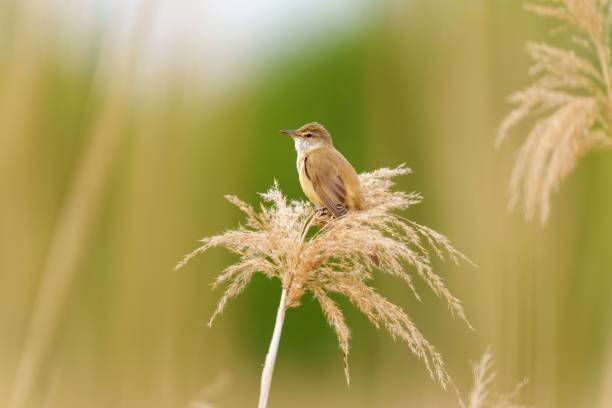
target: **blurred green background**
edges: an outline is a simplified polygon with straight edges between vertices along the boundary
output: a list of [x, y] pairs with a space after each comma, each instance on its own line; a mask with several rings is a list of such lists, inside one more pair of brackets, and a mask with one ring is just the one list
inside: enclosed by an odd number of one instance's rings
[[[463, 303], [476, 331], [449, 316], [446, 306], [421, 285], [422, 304], [392, 278], [378, 276], [375, 283], [384, 295], [406, 308], [429, 340], [439, 347], [458, 386], [464, 392], [471, 387], [470, 361], [491, 346], [498, 370], [497, 385], [505, 391], [526, 376], [530, 380], [521, 400], [536, 407], [612, 407], [612, 156], [603, 152], [586, 157], [555, 198], [552, 218], [545, 228], [526, 223], [520, 214], [506, 212], [506, 187], [520, 132], [498, 152], [492, 147], [497, 125], [509, 108], [504, 97], [527, 83], [526, 39], [546, 39], [551, 23], [526, 13], [517, 0], [353, 1], [231, 1], [227, 2], [4, 0], [0, 5], [0, 404], [29, 407], [254, 407], [279, 295], [279, 283], [258, 276], [242, 296], [233, 301], [211, 329], [205, 326], [222, 291], [209, 290], [214, 276], [234, 258], [220, 249], [201, 256], [179, 273], [172, 272], [173, 265], [205, 236], [236, 226], [241, 216], [222, 196], [231, 192], [254, 204], [275, 178], [290, 197], [301, 198], [292, 143], [277, 132], [315, 120], [327, 125], [338, 147], [360, 172], [406, 162], [416, 173], [399, 181], [399, 189], [423, 192], [426, 201], [411, 210], [408, 216], [445, 234], [480, 267], [435, 263], [438, 271]], [[301, 308], [288, 311], [269, 404], [274, 407], [457, 407], [454, 391], [443, 392], [428, 376], [404, 344], [396, 343], [343, 302], [352, 332], [352, 385], [347, 389], [335, 336], [310, 297]]]

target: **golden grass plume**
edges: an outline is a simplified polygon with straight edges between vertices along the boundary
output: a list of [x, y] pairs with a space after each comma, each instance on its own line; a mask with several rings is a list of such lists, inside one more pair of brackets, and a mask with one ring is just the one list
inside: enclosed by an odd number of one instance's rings
[[491, 352], [487, 351], [482, 356], [479, 361], [472, 363], [473, 375], [474, 382], [473, 387], [467, 398], [467, 403], [461, 400], [459, 402], [460, 408], [526, 408], [514, 402], [517, 398], [519, 393], [527, 383], [526, 379], [517, 384], [511, 392], [507, 393], [498, 393], [491, 390], [491, 386], [495, 379], [497, 374], [493, 369], [493, 358]]
[[545, 43], [531, 42], [527, 44], [527, 51], [534, 61], [528, 73], [535, 78], [529, 87], [512, 94], [508, 101], [517, 106], [505, 118], [500, 125], [496, 141], [498, 145], [506, 139], [510, 130], [521, 122], [527, 121], [532, 123], [528, 136], [518, 151], [509, 186], [510, 200], [508, 205], [512, 208], [521, 202], [527, 219], [532, 219], [537, 212], [543, 225], [550, 215], [550, 198], [583, 156], [594, 149], [612, 146], [610, 128], [612, 109], [612, 83], [610, 79], [611, 53], [609, 34], [612, 6], [612, 0], [552, 0], [547, 2], [527, 5], [527, 9], [539, 15], [557, 19], [563, 24], [552, 33], [565, 33], [571, 45], [567, 47], [556, 47]]
[[268, 277], [279, 279], [287, 295], [286, 306], [297, 307], [305, 293], [309, 292], [316, 298], [329, 325], [334, 329], [344, 358], [346, 379], [349, 383], [348, 361], [350, 332], [340, 308], [330, 294], [343, 295], [378, 328], [383, 327], [395, 338], [402, 340], [419, 359], [423, 361], [430, 376], [445, 388], [450, 379], [440, 353], [423, 335], [403, 309], [389, 301], [369, 285], [376, 269], [403, 280], [418, 299], [413, 283], [413, 275], [417, 275], [426, 282], [435, 294], [446, 301], [451, 312], [468, 323], [461, 302], [449, 292], [443, 281], [432, 269], [428, 248], [441, 258], [446, 256], [456, 262], [467, 258], [455, 249], [444, 235], [394, 213], [422, 202], [420, 194], [391, 190], [393, 178], [411, 172], [403, 165], [393, 169], [385, 168], [359, 175], [368, 210], [351, 212], [342, 218], [330, 220], [305, 201], [288, 200], [282, 193], [277, 183], [266, 193], [261, 194], [264, 203], [257, 210], [234, 196], [227, 196], [228, 200], [242, 211], [246, 217], [246, 224], [218, 235], [202, 239], [202, 245], [182, 260], [176, 267], [181, 268], [194, 256], [214, 247], [224, 247], [238, 255], [238, 261], [228, 267], [214, 280], [213, 287], [227, 285], [209, 324], [223, 311], [228, 300], [242, 292], [256, 272], [262, 273]]

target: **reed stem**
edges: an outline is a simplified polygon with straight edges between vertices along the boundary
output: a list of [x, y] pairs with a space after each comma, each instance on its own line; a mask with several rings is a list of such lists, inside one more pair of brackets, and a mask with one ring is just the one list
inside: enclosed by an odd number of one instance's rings
[[280, 300], [274, 329], [268, 352], [266, 356], [263, 370], [261, 380], [260, 394], [258, 408], [266, 408], [267, 406], [273, 373], [285, 316], [286, 308], [287, 289], [283, 288]]

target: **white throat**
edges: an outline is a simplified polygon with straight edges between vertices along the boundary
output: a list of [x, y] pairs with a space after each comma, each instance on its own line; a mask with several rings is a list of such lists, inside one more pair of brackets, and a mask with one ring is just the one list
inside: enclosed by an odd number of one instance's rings
[[301, 138], [294, 138], [295, 146], [296, 152], [297, 150], [298, 155], [301, 155], [307, 152], [311, 146], [310, 145], [307, 141]]

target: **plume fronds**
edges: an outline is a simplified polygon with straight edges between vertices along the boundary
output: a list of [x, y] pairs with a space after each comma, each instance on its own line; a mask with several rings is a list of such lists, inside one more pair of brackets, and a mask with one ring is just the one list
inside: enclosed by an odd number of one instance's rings
[[477, 362], [472, 363], [474, 384], [472, 389], [468, 396], [467, 405], [463, 400], [458, 401], [461, 408], [526, 408], [522, 405], [512, 402], [517, 398], [519, 393], [526, 384], [528, 380], [523, 380], [515, 386], [514, 390], [508, 393], [498, 393], [490, 390], [497, 374], [493, 369], [493, 360], [491, 352], [487, 351], [482, 355], [481, 359]]
[[610, 127], [612, 111], [612, 84], [610, 80], [611, 52], [609, 34], [612, 0], [552, 0], [548, 2], [528, 5], [527, 9], [539, 15], [558, 19], [562, 25], [554, 33], [565, 33], [572, 46], [565, 48], [552, 46], [544, 43], [531, 42], [527, 44], [527, 51], [534, 61], [528, 73], [535, 78], [530, 86], [511, 95], [509, 101], [516, 106], [505, 118], [500, 125], [496, 141], [497, 146], [506, 139], [510, 130], [520, 123], [526, 121], [531, 123], [531, 128], [525, 141], [518, 151], [509, 186], [511, 208], [521, 203], [527, 219], [532, 219], [537, 213], [543, 225], [549, 217], [551, 195], [559, 189], [561, 183], [573, 170], [584, 155], [596, 149], [612, 146]]
[[223, 311], [228, 300], [241, 293], [256, 272], [279, 280], [287, 294], [287, 307], [297, 307], [305, 294], [310, 293], [319, 303], [326, 320], [336, 333], [340, 349], [344, 356], [346, 378], [349, 383], [348, 360], [350, 332], [341, 309], [332, 296], [337, 295], [344, 296], [377, 327], [386, 329], [393, 338], [405, 342], [413, 353], [423, 362], [430, 376], [445, 388], [450, 379], [441, 356], [434, 346], [427, 340], [404, 310], [389, 301], [370, 285], [375, 271], [387, 273], [404, 281], [418, 299], [413, 282], [415, 276], [422, 278], [435, 294], [447, 303], [451, 313], [468, 323], [461, 302], [449, 292], [442, 279], [432, 269], [429, 251], [456, 262], [468, 259], [455, 249], [444, 235], [395, 213], [422, 202], [421, 194], [392, 191], [394, 177], [410, 173], [408, 168], [400, 166], [393, 169], [385, 168], [359, 175], [368, 209], [361, 211], [352, 211], [342, 218], [330, 219], [305, 201], [288, 200], [282, 193], [277, 183], [266, 193], [261, 194], [263, 202], [257, 210], [234, 196], [227, 196], [228, 200], [243, 212], [246, 221], [240, 227], [202, 240], [202, 245], [177, 265], [179, 269], [194, 256], [214, 247], [225, 247], [239, 256], [237, 262], [224, 270], [214, 281], [213, 288], [225, 283], [225, 291], [209, 323]]

